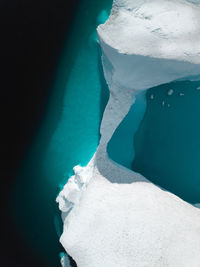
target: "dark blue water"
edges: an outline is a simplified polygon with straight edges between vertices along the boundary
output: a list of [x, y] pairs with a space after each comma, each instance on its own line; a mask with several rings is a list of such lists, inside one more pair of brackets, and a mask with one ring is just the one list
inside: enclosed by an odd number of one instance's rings
[[99, 128], [102, 114], [108, 98], [108, 89], [103, 76], [102, 68], [100, 58], [100, 49], [97, 42], [96, 29], [97, 25], [104, 22], [108, 17], [112, 2], [111, 0], [99, 0], [95, 1], [85, 0], [81, 0], [68, 37], [59, 64], [45, 114], [37, 134], [22, 165], [17, 182], [13, 189], [13, 205], [11, 209], [19, 231], [27, 242], [27, 246], [40, 256], [45, 266], [60, 266], [58, 253], [62, 251], [58, 238], [62, 230], [62, 225], [60, 219], [60, 215], [55, 200], [58, 193], [62, 187], [67, 181], [72, 172], [72, 168], [77, 164], [86, 165], [95, 151], [99, 141]]
[[[200, 86], [200, 82], [191, 82], [177, 82], [157, 87], [149, 90], [147, 94], [147, 109], [143, 120], [135, 136], [135, 158], [132, 166], [134, 170], [141, 173], [150, 180], [184, 199], [189, 202], [194, 203], [200, 202], [200, 90], [196, 90]], [[172, 95], [168, 95], [170, 89], [174, 91]], [[154, 99], [150, 99], [153, 94]]]

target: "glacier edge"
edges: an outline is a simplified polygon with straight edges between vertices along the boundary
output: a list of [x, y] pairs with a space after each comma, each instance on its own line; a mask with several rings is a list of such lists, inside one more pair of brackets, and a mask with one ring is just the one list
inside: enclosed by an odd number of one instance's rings
[[[178, 10], [184, 10], [187, 19], [191, 19], [191, 10], [194, 17], [198, 15], [200, 18], [200, 7], [183, 0], [165, 1], [161, 5], [159, 1], [134, 1], [134, 7], [131, 0], [114, 0], [111, 15], [105, 24], [98, 27], [98, 36], [103, 55], [102, 59], [104, 74], [110, 90], [110, 97], [104, 113], [100, 129], [101, 137], [99, 147], [91, 160], [86, 167], [74, 166], [75, 175], [71, 177], [57, 198], [62, 215], [64, 230], [60, 240], [64, 248], [74, 259], [80, 267], [122, 266], [131, 267], [134, 261], [134, 266], [148, 266], [199, 266], [200, 258], [198, 251], [200, 250], [200, 210], [185, 202], [176, 196], [158, 188], [141, 175], [125, 168], [117, 164], [108, 158], [106, 150], [108, 143], [117, 127], [124, 118], [133, 104], [138, 92], [158, 85], [191, 76], [198, 76], [200, 72], [200, 52], [196, 46], [200, 44], [200, 40], [189, 39], [190, 43], [182, 47], [178, 54], [179, 41], [172, 45], [170, 39], [176, 39], [185, 30], [182, 26], [185, 22], [183, 17], [181, 27], [167, 28], [164, 22], [159, 23], [159, 33], [152, 32], [158, 22], [157, 17], [164, 10], [167, 21], [172, 20], [180, 22], [179, 13], [171, 11], [175, 4]], [[152, 42], [157, 45], [166, 45], [167, 49], [156, 51], [152, 48]], [[200, 31], [199, 26], [194, 24], [194, 18], [189, 29], [196, 33]], [[143, 36], [139, 33], [150, 31], [147, 39], [143, 45]], [[146, 18], [151, 21], [151, 29], [146, 28], [147, 24], [142, 21]], [[184, 238], [186, 231], [189, 236], [188, 241], [181, 242]], [[136, 38], [131, 36], [133, 25], [136, 32]], [[189, 54], [194, 47], [193, 54]], [[133, 252], [126, 244], [133, 248]], [[143, 47], [138, 49], [135, 45]], [[173, 243], [172, 247], [167, 243]]]

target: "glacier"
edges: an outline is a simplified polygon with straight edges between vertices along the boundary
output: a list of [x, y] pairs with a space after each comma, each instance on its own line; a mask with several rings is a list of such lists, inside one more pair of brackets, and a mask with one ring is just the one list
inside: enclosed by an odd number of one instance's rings
[[[106, 22], [97, 28], [99, 43], [102, 50], [102, 60], [104, 75], [110, 90], [110, 97], [103, 116], [100, 130], [101, 136], [99, 145], [95, 154], [86, 167], [75, 166], [73, 175], [58, 196], [56, 200], [62, 213], [63, 229], [60, 241], [68, 254], [73, 257], [79, 267], [120, 267], [169, 266], [198, 267], [200, 263], [200, 213], [199, 204], [193, 206], [171, 193], [156, 186], [140, 174], [132, 171], [112, 161], [107, 154], [107, 145], [116, 129], [127, 114], [134, 103], [139, 93], [152, 87], [173, 81], [200, 79], [200, 1], [172, 0], [135, 0], [114, 0], [110, 16]], [[64, 255], [61, 261], [63, 267], [68, 266]]]

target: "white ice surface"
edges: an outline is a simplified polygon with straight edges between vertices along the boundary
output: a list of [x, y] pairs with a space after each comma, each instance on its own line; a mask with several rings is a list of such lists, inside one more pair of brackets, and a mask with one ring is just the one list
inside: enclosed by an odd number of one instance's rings
[[102, 59], [105, 77], [110, 89], [110, 98], [105, 110], [101, 126], [101, 138], [99, 146], [95, 154], [86, 167], [75, 166], [75, 172], [57, 198], [62, 215], [64, 227], [60, 240], [67, 253], [71, 255], [80, 267], [160, 267], [164, 266], [177, 267], [200, 267], [200, 209], [189, 204], [174, 195], [159, 188], [140, 175], [117, 164], [109, 159], [106, 151], [107, 145], [114, 132], [129, 110], [139, 91], [161, 84], [180, 79], [198, 79], [200, 72], [200, 5], [183, 0], [148, 0], [114, 0], [111, 15], [106, 23], [98, 27], [98, 35], [103, 54]]

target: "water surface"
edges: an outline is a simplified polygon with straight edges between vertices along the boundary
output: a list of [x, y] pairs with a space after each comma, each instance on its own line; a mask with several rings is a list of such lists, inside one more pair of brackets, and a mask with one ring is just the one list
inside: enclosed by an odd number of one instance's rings
[[135, 136], [135, 158], [132, 166], [133, 170], [139, 172], [153, 182], [170, 191], [187, 201], [191, 203], [196, 203], [200, 202], [200, 103], [200, 82], [181, 81], [163, 85], [150, 89], [147, 93], [147, 109], [142, 122]]
[[72, 169], [76, 164], [86, 165], [95, 151], [99, 141], [99, 128], [103, 110], [105, 106], [108, 96], [108, 90], [103, 75], [100, 59], [100, 49], [97, 42], [96, 29], [97, 25], [104, 22], [107, 18], [112, 4], [112, 0], [98, 0], [94, 1], [86, 0], [82, 0], [79, 5], [68, 37], [65, 46], [61, 55], [60, 63], [57, 70], [46, 110], [39, 129], [36, 135], [23, 163], [15, 185], [13, 189], [13, 201], [14, 205], [11, 208], [14, 214], [13, 218], [16, 222], [18, 229], [27, 241], [27, 246], [40, 256], [45, 266], [60, 266], [58, 254], [63, 250], [59, 242], [59, 236], [62, 230], [62, 225], [60, 219], [60, 215], [55, 200], [57, 195], [72, 173]]
[[125, 118], [116, 130], [108, 146], [108, 153], [110, 157], [118, 163], [126, 167], [142, 174], [152, 182], [173, 193], [185, 200], [191, 203], [200, 203], [200, 105], [200, 82], [196, 81], [179, 81], [166, 84], [149, 89], [146, 94], [144, 93], [138, 95], [134, 104]]
[[108, 151], [109, 157], [118, 163], [143, 175], [152, 182], [173, 193], [185, 200], [191, 203], [200, 203], [200, 105], [200, 82], [196, 81], [179, 81], [166, 84], [149, 89], [147, 93], [143, 92], [136, 97], [136, 101], [125, 118], [116, 130], [108, 145]]

